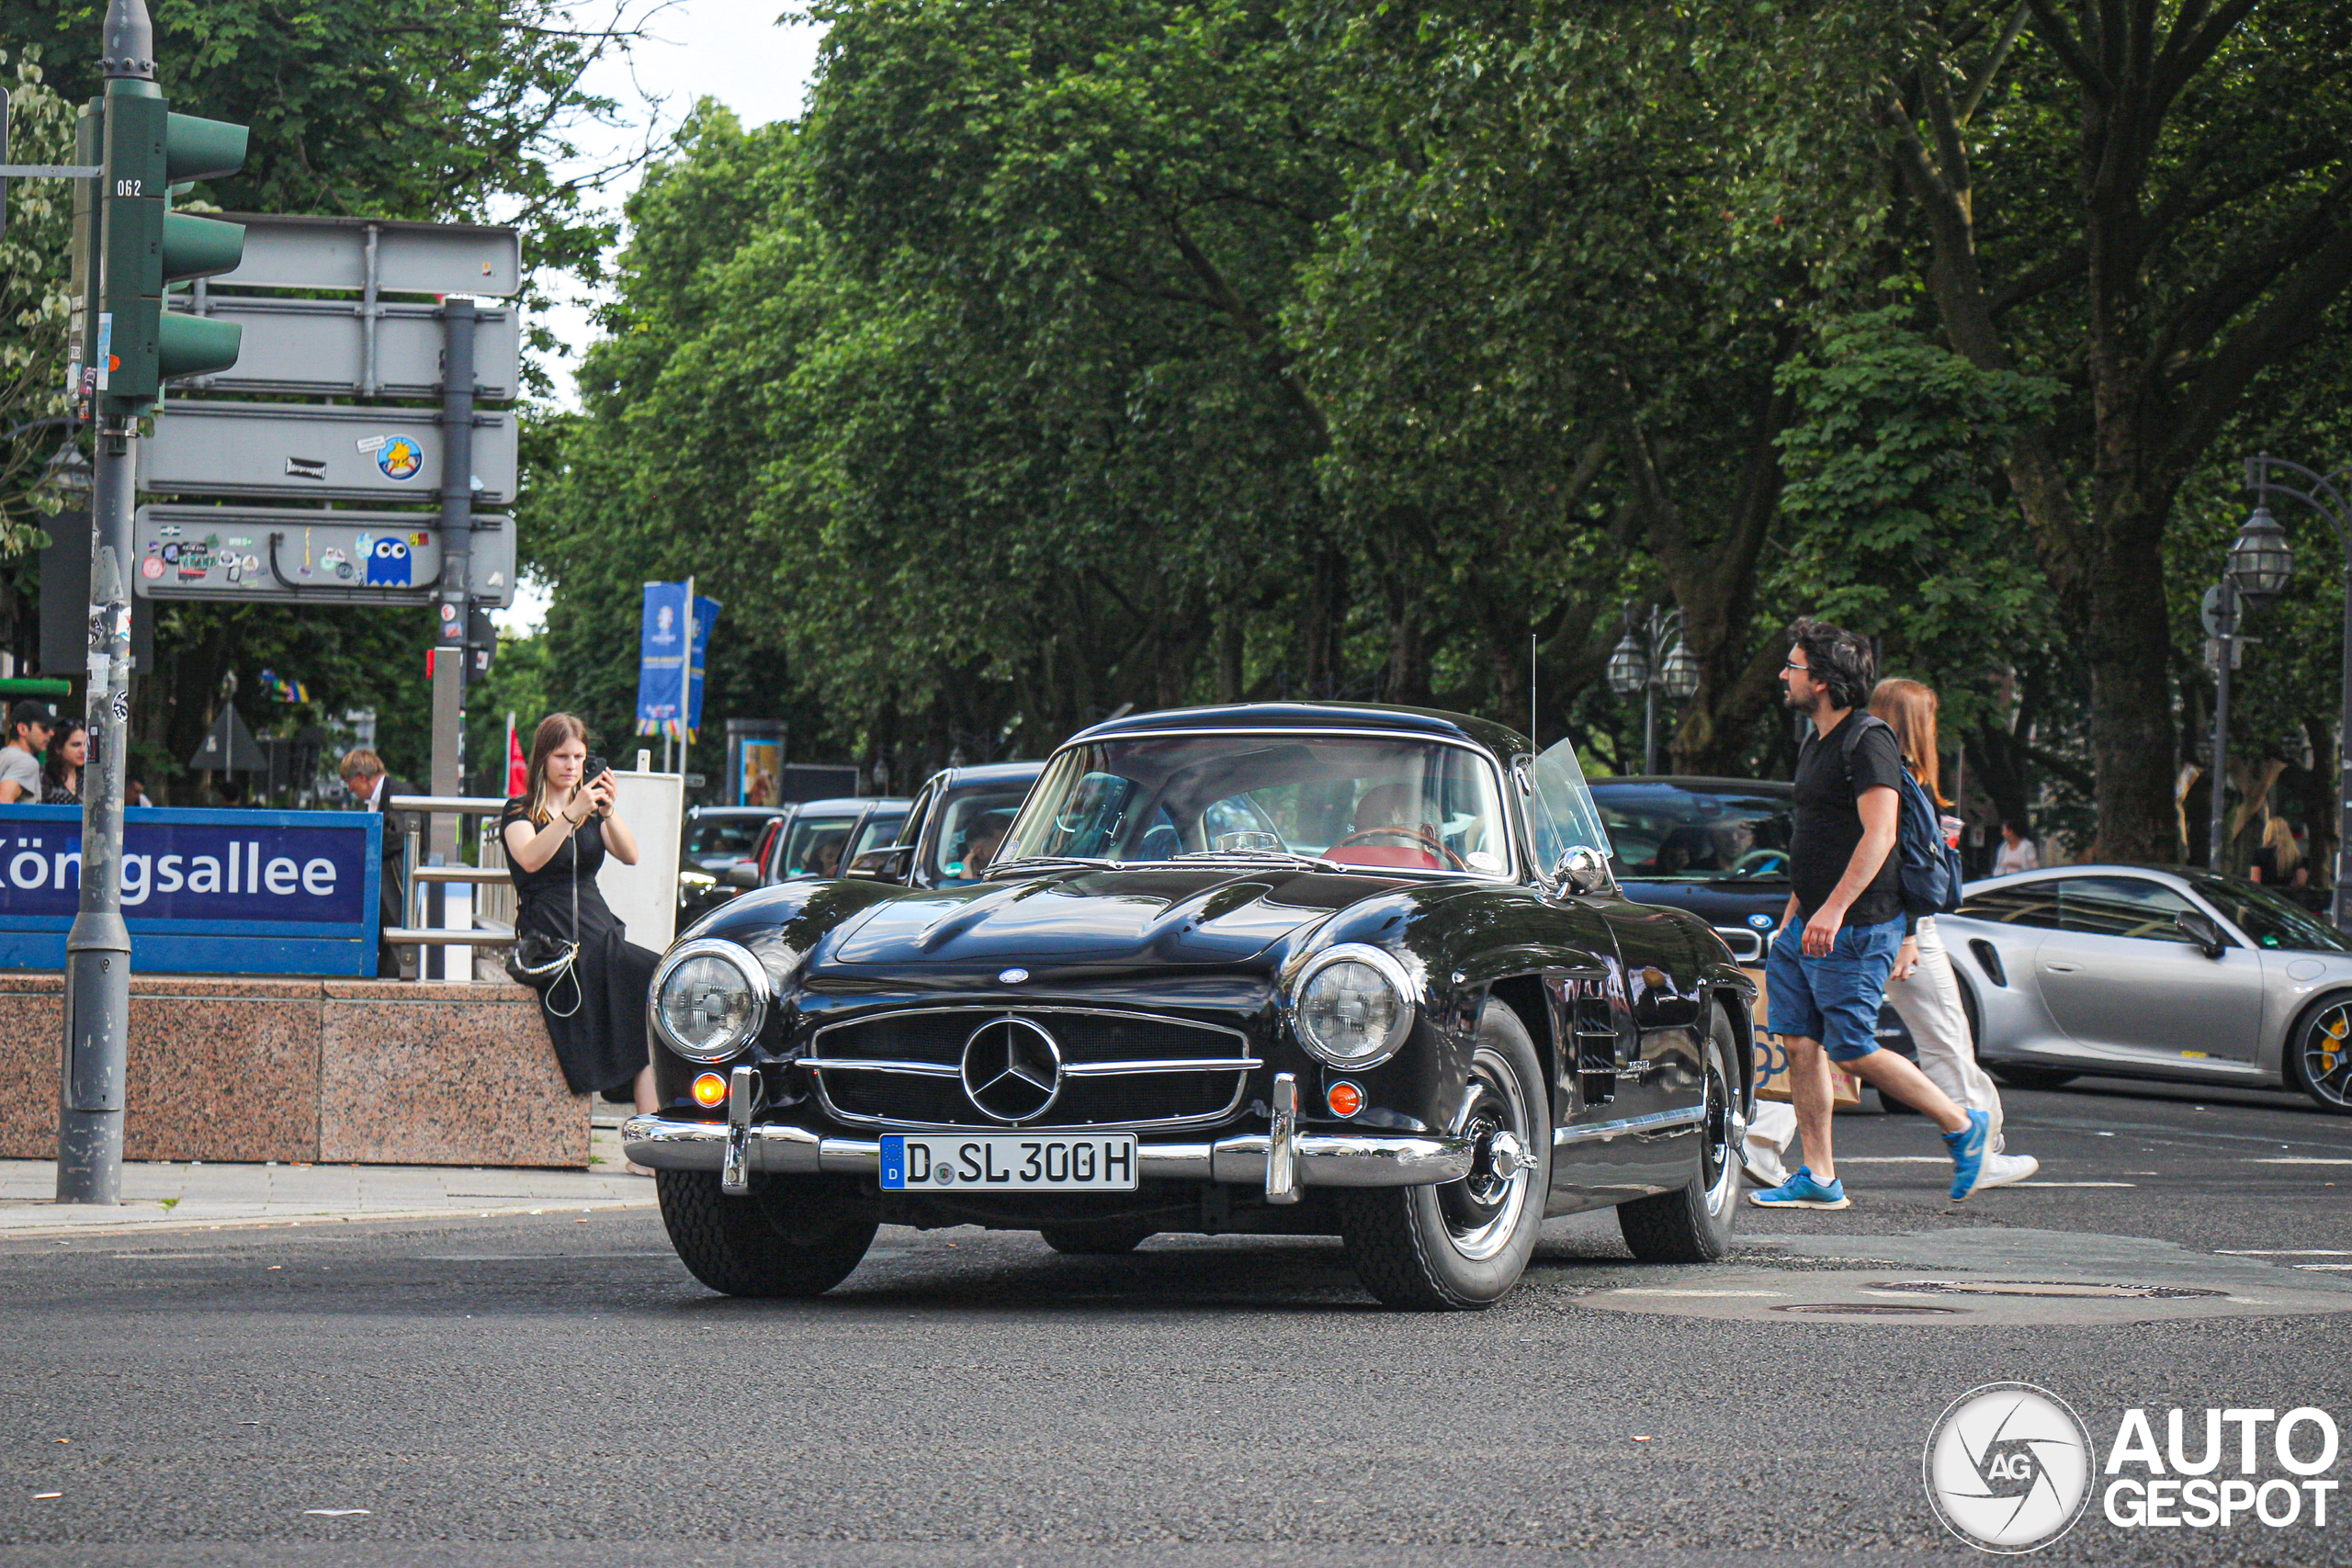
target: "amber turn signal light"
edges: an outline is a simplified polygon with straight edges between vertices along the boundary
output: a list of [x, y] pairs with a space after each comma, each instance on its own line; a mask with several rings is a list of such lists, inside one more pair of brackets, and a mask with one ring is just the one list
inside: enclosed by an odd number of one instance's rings
[[1363, 1108], [1364, 1097], [1359, 1086], [1351, 1081], [1341, 1080], [1332, 1084], [1328, 1090], [1327, 1100], [1333, 1113], [1343, 1118], [1352, 1117]]
[[693, 1082], [692, 1094], [697, 1104], [706, 1109], [715, 1109], [725, 1102], [729, 1091], [727, 1079], [718, 1074], [706, 1072], [698, 1076]]

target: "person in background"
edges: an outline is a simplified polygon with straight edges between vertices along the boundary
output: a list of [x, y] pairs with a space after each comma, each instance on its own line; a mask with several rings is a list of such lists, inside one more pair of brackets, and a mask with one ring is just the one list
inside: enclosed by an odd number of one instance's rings
[[248, 805], [246, 786], [232, 774], [223, 776], [215, 787], [220, 807], [227, 808], [241, 808]]
[[40, 798], [43, 804], [75, 805], [81, 804], [81, 778], [86, 761], [86, 731], [82, 722], [70, 718], [62, 718], [52, 737], [43, 762], [44, 788]]
[[42, 798], [43, 784], [40, 753], [46, 748], [54, 727], [54, 716], [47, 705], [29, 699], [19, 702], [9, 711], [6, 746], [0, 746], [0, 804], [39, 803]]
[[1782, 1185], [1749, 1193], [1750, 1203], [1768, 1208], [1844, 1209], [1849, 1206], [1832, 1152], [1833, 1062], [1928, 1116], [1941, 1128], [1954, 1168], [1950, 1196], [1967, 1199], [1982, 1177], [1990, 1120], [1983, 1111], [1959, 1106], [1917, 1066], [1876, 1043], [1876, 1023], [1905, 927], [1897, 859], [1902, 760], [1893, 730], [1862, 708], [1873, 687], [1869, 645], [1849, 630], [1804, 618], [1792, 626], [1781, 676], [1787, 705], [1809, 716], [1814, 732], [1803, 744], [1795, 773], [1788, 907], [1767, 953], [1767, 1027], [1787, 1048], [1792, 1097], [1807, 1161]]
[[2308, 869], [2302, 863], [2302, 852], [2290, 825], [2283, 817], [2268, 814], [2260, 845], [2253, 856], [2248, 876], [2257, 884], [2274, 887], [2301, 887], [2308, 883]]
[[[383, 931], [405, 925], [405, 891], [400, 873], [404, 861], [409, 815], [388, 807], [390, 796], [414, 793], [410, 785], [389, 773], [378, 754], [366, 747], [348, 750], [338, 766], [339, 776], [359, 808], [383, 816], [379, 887], [379, 922]], [[394, 944], [379, 940], [378, 976], [388, 979], [402, 976], [401, 953]]]
[[2000, 875], [2039, 869], [2038, 851], [2025, 823], [2018, 818], [2006, 818], [2000, 825], [2002, 844], [1996, 855], [1992, 874]]
[[124, 804], [126, 807], [148, 806], [152, 803], [147, 800], [142, 781], [134, 777], [126, 780], [124, 790]]
[[[615, 809], [616, 784], [608, 769], [583, 782], [587, 755], [585, 726], [571, 714], [554, 713], [542, 719], [533, 737], [526, 794], [509, 800], [500, 821], [518, 903], [515, 930], [579, 944], [570, 971], [540, 993], [541, 1011], [568, 1084], [574, 1094], [630, 1092], [639, 1112], [658, 1109], [647, 1033], [647, 999], [659, 954], [628, 942], [621, 923], [605, 901], [595, 878], [607, 856], [632, 866], [639, 860], [639, 842]], [[652, 1174], [631, 1162], [631, 1174]]]
[[[1940, 1090], [1960, 1106], [1984, 1113], [1989, 1122], [1987, 1148], [1977, 1190], [2025, 1180], [2040, 1169], [2034, 1157], [2005, 1154], [2002, 1100], [1991, 1077], [1977, 1062], [1958, 981], [1933, 915], [1917, 917], [1898, 952], [1885, 993], [1914, 1039], [1919, 1067]], [[1939, 703], [1934, 691], [1921, 682], [1894, 677], [1877, 683], [1869, 710], [1893, 728], [1907, 768], [1939, 808], [1948, 811], [1951, 804], [1940, 795], [1937, 723]]]

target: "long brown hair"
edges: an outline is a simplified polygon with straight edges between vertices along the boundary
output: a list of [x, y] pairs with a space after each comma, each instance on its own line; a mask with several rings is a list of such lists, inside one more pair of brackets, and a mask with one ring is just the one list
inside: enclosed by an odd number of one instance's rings
[[570, 713], [555, 712], [543, 718], [534, 731], [526, 793], [526, 813], [534, 824], [544, 827], [550, 819], [553, 812], [548, 804], [547, 765], [554, 751], [574, 739], [586, 745], [589, 736], [583, 722]]
[[1933, 689], [1917, 681], [1890, 677], [1878, 682], [1870, 698], [1869, 711], [1891, 726], [1905, 761], [1914, 774], [1939, 807], [1949, 807], [1951, 803], [1940, 795], [1937, 728], [1939, 700]]

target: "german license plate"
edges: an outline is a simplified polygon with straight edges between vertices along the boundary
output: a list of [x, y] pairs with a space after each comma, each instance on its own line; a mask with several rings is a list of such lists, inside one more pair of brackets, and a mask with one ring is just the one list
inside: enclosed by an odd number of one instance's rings
[[1137, 1186], [1136, 1142], [1132, 1134], [1072, 1136], [1034, 1136], [1016, 1134], [888, 1134], [880, 1138], [880, 1187], [887, 1190], [950, 1190], [975, 1188], [989, 1190], [1135, 1190]]

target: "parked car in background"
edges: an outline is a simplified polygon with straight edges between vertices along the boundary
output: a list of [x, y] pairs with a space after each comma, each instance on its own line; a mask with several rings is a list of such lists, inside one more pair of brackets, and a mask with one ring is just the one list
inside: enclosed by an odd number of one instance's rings
[[1938, 919], [1976, 1032], [1979, 1059], [1997, 1078], [2021, 1087], [2052, 1088], [2086, 1074], [2295, 1090], [2333, 1113], [2352, 1115], [2352, 940], [2277, 890], [2191, 868], [2093, 863], [2050, 868], [1969, 884], [1959, 913]]
[[[1793, 784], [1784, 782], [1659, 775], [1595, 780], [1591, 791], [1611, 839], [1613, 871], [1627, 899], [1685, 909], [1705, 919], [1742, 964], [1760, 974], [1770, 941], [1785, 914], [1792, 891], [1788, 857], [1792, 828]], [[1880, 1045], [1917, 1061], [1917, 1048], [1896, 1009], [1883, 1005], [1876, 1031]], [[1883, 1110], [1909, 1114], [1910, 1107], [1882, 1100]]]
[[757, 880], [763, 886], [806, 879], [826, 880], [841, 876], [858, 853], [892, 843], [908, 819], [910, 802], [904, 798], [833, 797], [797, 804], [768, 839]]
[[737, 866], [757, 866], [758, 854], [768, 829], [784, 816], [783, 809], [773, 807], [695, 807], [688, 814], [679, 874], [679, 911], [681, 922], [737, 895], [742, 888], [726, 880]]
[[1392, 1306], [1476, 1309], [1502, 1299], [1521, 1277], [1545, 1216], [1611, 1206], [1635, 1257], [1692, 1263], [1726, 1254], [1737, 1205], [1737, 1140], [1753, 1110], [1748, 1013], [1754, 987], [1699, 919], [1619, 897], [1572, 746], [1541, 753], [1510, 728], [1469, 717], [1372, 705], [1267, 704], [1134, 716], [1094, 726], [1050, 758], [982, 881], [918, 888], [858, 879], [770, 886], [718, 910], [665, 955], [651, 985], [658, 1110], [626, 1123], [628, 1157], [652, 1168], [673, 1246], [698, 1280], [732, 1295], [817, 1295], [850, 1275], [882, 1224], [1035, 1230], [1065, 1253], [1123, 1254], [1154, 1233], [1340, 1235], [1365, 1287]]
[[1029, 790], [1045, 767], [1043, 761], [1019, 761], [942, 770], [924, 784], [893, 845], [865, 850], [853, 860], [849, 875], [922, 887], [954, 886], [979, 880]]

